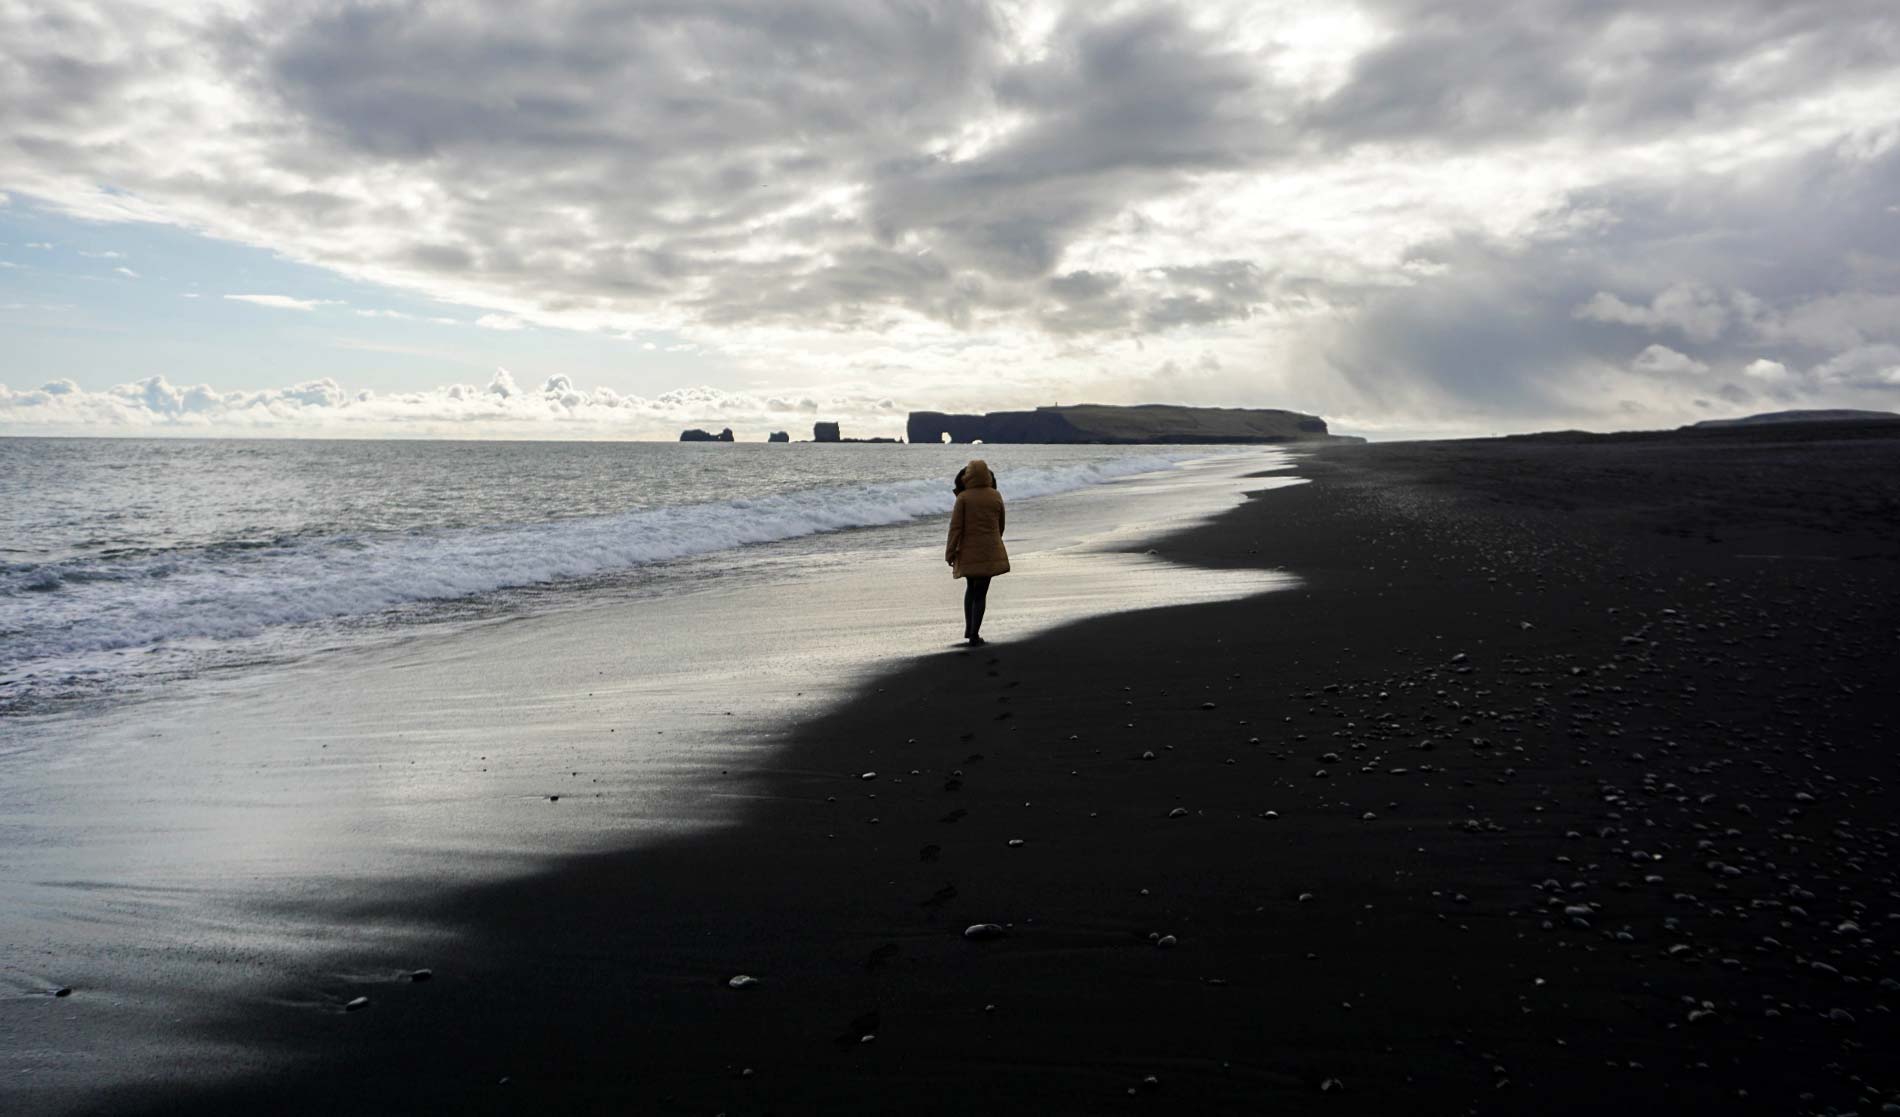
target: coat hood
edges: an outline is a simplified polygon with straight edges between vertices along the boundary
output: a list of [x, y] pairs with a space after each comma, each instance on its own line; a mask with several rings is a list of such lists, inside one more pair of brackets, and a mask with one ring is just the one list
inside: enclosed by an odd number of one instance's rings
[[964, 484], [967, 489], [986, 488], [995, 488], [995, 482], [994, 477], [985, 461], [981, 459], [973, 459], [966, 465], [964, 473]]

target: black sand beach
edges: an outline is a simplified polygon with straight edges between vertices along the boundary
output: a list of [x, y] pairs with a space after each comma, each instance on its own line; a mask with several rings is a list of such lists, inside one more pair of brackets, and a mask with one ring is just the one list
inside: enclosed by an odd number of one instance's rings
[[[1900, 901], [1894, 863], [1900, 560], [1900, 425], [1842, 426], [1328, 448], [1301, 461], [1311, 484], [1273, 491], [1203, 527], [1151, 545], [1178, 563], [1287, 568], [1304, 586], [1241, 601], [1113, 616], [900, 665], [840, 710], [799, 728], [766, 770], [731, 774], [754, 798], [740, 825], [662, 845], [567, 860], [554, 871], [421, 904], [398, 889], [361, 918], [448, 928], [434, 953], [362, 957], [330, 1007], [229, 1014], [214, 1030], [294, 1069], [205, 1084], [195, 1070], [100, 1102], [111, 1112], [1512, 1112], [1876, 1112], [1899, 1101]], [[1007, 578], [992, 594], [992, 629], [1009, 610]], [[964, 929], [987, 922], [1004, 933], [974, 942]]]

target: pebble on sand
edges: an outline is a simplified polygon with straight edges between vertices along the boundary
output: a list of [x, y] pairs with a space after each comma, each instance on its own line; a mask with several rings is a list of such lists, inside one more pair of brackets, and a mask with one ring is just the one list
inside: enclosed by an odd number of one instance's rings
[[878, 774], [874, 771], [868, 771], [861, 774], [859, 778], [864, 781], [876, 780]]
[[1167, 817], [1172, 818], [1178, 818], [1185, 817], [1190, 813], [1184, 808], [1178, 807], [1171, 810]]
[[733, 989], [745, 989], [753, 987], [760, 983], [758, 978], [745, 974], [739, 974], [729, 979], [728, 986]]
[[999, 924], [991, 923], [981, 923], [968, 926], [963, 933], [964, 938], [975, 941], [994, 939], [1002, 937], [1006, 934], [1005, 928]]

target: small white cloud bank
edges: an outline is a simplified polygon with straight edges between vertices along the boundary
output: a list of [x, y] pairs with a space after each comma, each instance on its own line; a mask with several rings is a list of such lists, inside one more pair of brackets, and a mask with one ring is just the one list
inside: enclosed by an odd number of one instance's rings
[[1708, 365], [1683, 353], [1659, 344], [1652, 344], [1644, 349], [1632, 362], [1632, 370], [1646, 375], [1665, 376], [1700, 375], [1710, 370]]
[[304, 299], [277, 294], [225, 294], [224, 299], [248, 303], [269, 308], [302, 311], [308, 312], [325, 305], [335, 305], [338, 300]]
[[19, 391], [0, 382], [0, 434], [194, 435], [547, 437], [672, 439], [687, 427], [732, 427], [746, 440], [763, 440], [770, 431], [784, 430], [807, 439], [814, 417], [842, 422], [850, 436], [900, 434], [905, 413], [891, 398], [867, 394], [835, 394], [821, 400], [805, 396], [738, 393], [705, 386], [676, 389], [650, 398], [599, 387], [585, 390], [561, 373], [524, 388], [507, 368], [498, 368], [485, 385], [457, 383], [414, 392], [386, 393], [347, 389], [331, 377], [256, 391], [220, 391], [208, 385], [179, 386], [158, 375], [96, 391], [64, 378]]

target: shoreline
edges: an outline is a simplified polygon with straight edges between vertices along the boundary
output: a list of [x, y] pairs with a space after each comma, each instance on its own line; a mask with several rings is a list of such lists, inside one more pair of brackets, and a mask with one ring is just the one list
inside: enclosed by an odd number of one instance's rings
[[[941, 525], [933, 521], [837, 538], [823, 549], [795, 540], [692, 592], [604, 601], [228, 676], [80, 717], [11, 722], [19, 748], [0, 754], [0, 804], [10, 851], [0, 862], [0, 1095], [35, 1111], [78, 1107], [88, 1090], [115, 1082], [204, 1081], [228, 1064], [267, 1073], [274, 1059], [191, 1032], [191, 1021], [228, 1012], [326, 1012], [336, 991], [362, 982], [353, 958], [453, 938], [454, 930], [424, 913], [393, 919], [358, 915], [393, 894], [415, 903], [477, 883], [514, 878], [590, 850], [673, 840], [743, 819], [788, 727], [834, 705], [888, 664], [943, 647], [957, 630], [959, 589], [940, 567]], [[1255, 572], [1176, 572], [1151, 556], [1121, 553], [1117, 517], [1157, 520], [1210, 513], [1238, 502], [1236, 477], [1276, 456], [1217, 457], [1084, 490], [1041, 497], [1020, 508], [1014, 541], [1030, 567], [1011, 580], [1012, 613], [998, 631], [1022, 633], [1098, 610], [1108, 596], [1131, 603], [1219, 599], [1275, 587], [1279, 579]], [[45, 992], [70, 985], [74, 997], [42, 1006]]]
[[[423, 481], [469, 453], [459, 448], [421, 465], [393, 501], [415, 514], [408, 526], [353, 524], [350, 508], [263, 518], [252, 530], [273, 540], [228, 538], [176, 508], [153, 515], [181, 533], [167, 544], [159, 531], [123, 559], [70, 537], [54, 507], [43, 502], [22, 512], [24, 546], [0, 575], [9, 609], [0, 614], [0, 719], [85, 708], [207, 673], [382, 643], [472, 620], [532, 613], [571, 602], [594, 608], [620, 598], [649, 596], [655, 584], [683, 593], [798, 555], [863, 545], [863, 539], [899, 537], [943, 513], [948, 485], [919, 473], [934, 463], [948, 475], [963, 461], [940, 447], [921, 449], [902, 465], [865, 452], [783, 456], [762, 446], [716, 456], [670, 446], [637, 454], [570, 451], [555, 469], [571, 469], [545, 506], [530, 510], [528, 500], [495, 498], [462, 523]], [[1206, 458], [1210, 453], [1177, 446], [1104, 454], [1087, 448], [1040, 447], [1006, 458], [1016, 498], [1062, 495]], [[514, 449], [476, 446], [488, 469], [529, 466]], [[662, 492], [627, 479], [664, 469], [683, 474]], [[172, 460], [187, 485], [204, 480], [205, 462]], [[359, 455], [347, 466], [361, 472], [389, 453], [385, 445]], [[96, 455], [74, 467], [84, 475], [114, 474]], [[58, 465], [43, 465], [36, 492], [52, 491]], [[234, 546], [247, 558], [227, 562]]]
[[[235, 1011], [208, 1032], [275, 1069], [229, 1083], [146, 1083], [97, 1102], [110, 1111], [533, 1109], [754, 1112], [1252, 1110], [1600, 1112], [1613, 1104], [1813, 1112], [1893, 1101], [1885, 1056], [1895, 1039], [1892, 768], [1885, 689], [1894, 674], [1897, 440], [1829, 444], [1807, 436], [1794, 449], [1757, 436], [1634, 445], [1452, 443], [1330, 448], [1301, 460], [1310, 484], [1280, 489], [1150, 546], [1161, 558], [1214, 571], [1283, 566], [1302, 580], [1286, 592], [1080, 620], [1029, 638], [911, 660], [806, 724], [749, 773], [742, 823], [637, 849], [565, 858], [550, 870], [419, 905], [393, 889], [352, 913], [366, 922], [443, 929], [430, 945], [365, 950], [329, 1012]], [[966, 942], [963, 927], [995, 922], [1008, 934]], [[371, 996], [367, 1011], [342, 1011], [348, 990]]]

